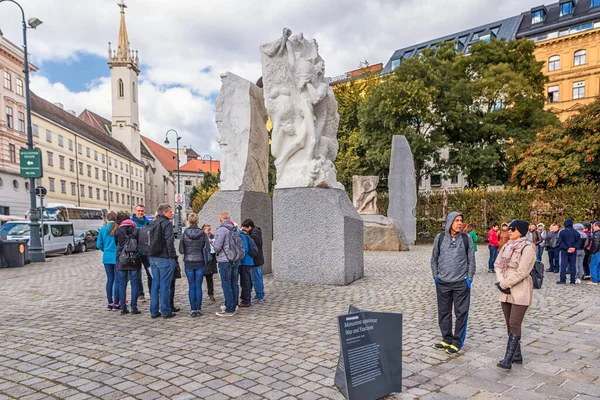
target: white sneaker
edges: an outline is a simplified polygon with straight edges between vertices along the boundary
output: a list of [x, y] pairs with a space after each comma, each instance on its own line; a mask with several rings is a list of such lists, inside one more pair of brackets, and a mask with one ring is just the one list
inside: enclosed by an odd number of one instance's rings
[[577, 284], [581, 284], [582, 280], [578, 278], [577, 278], [575, 283]]
[[225, 312], [226, 308], [226, 307], [227, 306], [224, 305], [220, 306], [221, 311], [224, 312]]

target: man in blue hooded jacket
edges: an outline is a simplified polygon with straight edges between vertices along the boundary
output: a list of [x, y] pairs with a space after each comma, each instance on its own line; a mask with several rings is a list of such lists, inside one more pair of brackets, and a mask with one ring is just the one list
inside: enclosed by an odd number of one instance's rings
[[576, 284], [576, 262], [577, 250], [580, 246], [581, 240], [579, 233], [573, 228], [574, 222], [571, 218], [567, 218], [564, 223], [565, 228], [560, 231], [558, 235], [558, 243], [560, 251], [560, 279], [555, 283], [560, 284], [566, 284], [566, 279], [567, 269], [569, 270], [570, 278], [570, 284]]
[[[451, 355], [457, 353], [463, 348], [468, 322], [468, 313], [470, 305], [470, 298], [471, 284], [476, 268], [474, 246], [472, 238], [463, 231], [463, 215], [457, 212], [451, 212], [447, 217], [445, 232], [438, 234], [434, 242], [431, 260], [431, 268], [436, 288], [438, 308], [438, 320], [442, 335], [442, 341], [433, 345], [435, 349], [444, 350]], [[456, 319], [456, 324], [453, 334], [452, 313], [453, 307]]]

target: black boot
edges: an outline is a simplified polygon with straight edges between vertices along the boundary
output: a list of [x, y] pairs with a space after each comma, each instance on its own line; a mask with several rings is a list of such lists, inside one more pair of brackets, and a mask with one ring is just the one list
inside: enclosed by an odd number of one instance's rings
[[516, 350], [519, 344], [520, 336], [510, 333], [509, 335], [506, 354], [505, 353], [504, 359], [497, 363], [497, 366], [504, 369], [511, 369], [511, 367]]
[[522, 357], [520, 342], [517, 345], [517, 347], [515, 353], [513, 357], [513, 361], [512, 362], [516, 364], [523, 364], [523, 355]]

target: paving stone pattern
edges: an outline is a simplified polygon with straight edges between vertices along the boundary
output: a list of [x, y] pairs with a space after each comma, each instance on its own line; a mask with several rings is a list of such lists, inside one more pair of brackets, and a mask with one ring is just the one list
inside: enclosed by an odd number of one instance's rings
[[[140, 303], [141, 315], [122, 315], [105, 311], [104, 285], [105, 277], [99, 251], [52, 258], [44, 264], [0, 271], [0, 399], [229, 399], [343, 399], [332, 384], [339, 348], [335, 316], [344, 313], [350, 303], [364, 309], [404, 313], [404, 391], [388, 398], [407, 399], [495, 398], [508, 399], [588, 399], [600, 397], [600, 287], [554, 285], [555, 275], [549, 274], [543, 289], [535, 292], [534, 303], [525, 320], [523, 343], [525, 362], [509, 371], [500, 370], [495, 365], [505, 349], [506, 334], [492, 274], [485, 273], [488, 251], [483, 245], [477, 255], [480, 273], [475, 276], [468, 332], [464, 353], [452, 357], [431, 348], [432, 343], [440, 339], [437, 325], [435, 294], [429, 267], [430, 246], [417, 246], [409, 253], [365, 253], [365, 277], [346, 287], [329, 287], [275, 283], [270, 275], [266, 277], [267, 301], [242, 310], [232, 319], [221, 319], [214, 315], [223, 299], [217, 290], [217, 304], [204, 303], [204, 317], [192, 319], [183, 311], [174, 319], [151, 319], [148, 312], [149, 303]], [[186, 279], [177, 281], [176, 304], [189, 312]]]

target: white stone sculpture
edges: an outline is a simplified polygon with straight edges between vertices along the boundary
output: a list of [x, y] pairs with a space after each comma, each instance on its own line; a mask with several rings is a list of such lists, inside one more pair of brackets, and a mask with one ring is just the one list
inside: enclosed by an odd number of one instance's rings
[[376, 176], [353, 176], [353, 203], [359, 214], [364, 215], [378, 215], [378, 210], [376, 202], [377, 200], [377, 195], [376, 188], [380, 178]]
[[318, 43], [314, 40], [307, 40], [302, 33], [291, 36], [291, 30], [285, 28], [281, 38], [273, 42], [264, 44], [260, 47], [262, 62], [265, 103], [273, 124], [271, 152], [276, 159], [277, 179], [276, 188], [315, 187], [343, 189], [343, 185], [337, 181], [334, 163], [338, 152], [337, 131], [339, 123], [339, 116], [334, 95], [324, 74], [324, 62], [318, 52]]
[[221, 171], [219, 188], [223, 191], [240, 190], [268, 193], [268, 133], [266, 129], [267, 117], [262, 90], [252, 83], [230, 72], [221, 75], [222, 86], [216, 101], [216, 121], [219, 131], [218, 141], [221, 148]]

